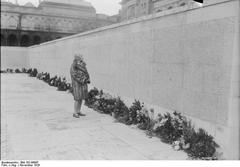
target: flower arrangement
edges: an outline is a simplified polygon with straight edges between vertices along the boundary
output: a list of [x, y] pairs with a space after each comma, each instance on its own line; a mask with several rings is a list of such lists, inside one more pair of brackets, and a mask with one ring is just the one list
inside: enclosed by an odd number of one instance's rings
[[106, 96], [101, 96], [103, 97], [99, 98], [98, 103], [99, 101], [98, 106], [99, 107], [97, 107], [99, 111], [101, 111], [106, 114], [112, 114], [112, 110], [114, 109], [114, 106], [117, 100], [114, 98], [110, 98]]
[[176, 150], [183, 150], [188, 153], [189, 156], [196, 159], [200, 158], [216, 159], [215, 152], [216, 154], [216, 148], [219, 147], [215, 141], [214, 141], [212, 136], [208, 134], [205, 130], [201, 129], [200, 128], [197, 132], [190, 121], [188, 121], [186, 117], [182, 116], [180, 113], [174, 112], [172, 117], [172, 115], [168, 113], [163, 115], [164, 116], [160, 115], [159, 116], [158, 120], [154, 127], [154, 130], [155, 134], [161, 138], [161, 140], [167, 143], [172, 144], [172, 147]]
[[99, 93], [98, 89], [94, 87], [94, 88], [89, 91], [88, 93], [88, 97], [85, 101], [85, 105], [89, 107], [92, 107], [93, 105], [96, 101], [97, 100], [96, 97]]
[[134, 101], [132, 105], [128, 108], [120, 97], [115, 98], [110, 95], [98, 90], [99, 89], [95, 88], [90, 90], [88, 98], [85, 103], [85, 105], [98, 111], [102, 113], [109, 114], [113, 116], [117, 121], [123, 123], [127, 125], [137, 125], [138, 128], [146, 131], [148, 135], [158, 137], [164, 142], [172, 145], [173, 149], [177, 151], [182, 150], [189, 154], [188, 155], [194, 159], [213, 160], [217, 159], [216, 154], [216, 148], [219, 147], [213, 139], [213, 137], [204, 130], [200, 129], [196, 131], [194, 127], [190, 121], [179, 113], [175, 111], [173, 114], [168, 113], [164, 114], [159, 114], [157, 118], [158, 119], [154, 119], [154, 110], [152, 109], [149, 110], [144, 107], [144, 104], [137, 100]]
[[216, 148], [220, 146], [214, 141], [212, 136], [208, 134], [207, 133], [206, 131], [200, 128], [198, 131], [193, 133], [190, 143], [189, 142], [190, 146], [186, 151], [187, 153], [194, 158], [199, 158], [203, 157], [209, 159], [217, 159], [216, 154]]
[[131, 125], [134, 124], [134, 125], [138, 124], [141, 118], [140, 117], [140, 112], [143, 108], [144, 106], [143, 102], [141, 105], [141, 102], [137, 100], [135, 100], [135, 101], [129, 109], [129, 111], [128, 116], [126, 122], [127, 120], [127, 125]]
[[129, 110], [128, 108], [120, 97], [119, 96], [116, 100], [112, 113], [112, 114], [117, 121], [124, 123], [126, 123], [126, 121], [128, 118]]
[[17, 70], [16, 68], [15, 73], [23, 73], [18, 69]]
[[149, 112], [146, 108], [143, 107], [138, 114], [138, 127], [139, 129], [146, 130], [150, 132], [149, 135], [151, 134], [153, 128], [155, 123], [153, 118], [154, 116], [154, 111], [152, 108]]
[[159, 136], [163, 142], [169, 143], [172, 144], [173, 142], [178, 140], [181, 136], [183, 132], [183, 127], [186, 122], [186, 120], [181, 115], [180, 113], [175, 112], [173, 113], [173, 117], [168, 113], [163, 115], [159, 114], [158, 122], [159, 122], [158, 126], [155, 126], [156, 129], [154, 130], [157, 135], [159, 135]]

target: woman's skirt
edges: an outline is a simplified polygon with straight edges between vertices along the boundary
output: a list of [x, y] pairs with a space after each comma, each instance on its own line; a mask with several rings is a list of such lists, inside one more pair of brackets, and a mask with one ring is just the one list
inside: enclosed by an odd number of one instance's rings
[[74, 100], [77, 101], [83, 100], [87, 98], [88, 94], [88, 88], [87, 84], [82, 85], [75, 81], [72, 81], [73, 92]]

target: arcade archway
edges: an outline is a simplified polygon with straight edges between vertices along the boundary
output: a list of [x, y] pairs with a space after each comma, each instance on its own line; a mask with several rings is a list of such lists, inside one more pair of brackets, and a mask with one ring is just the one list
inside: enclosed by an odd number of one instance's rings
[[28, 35], [23, 35], [21, 38], [20, 45], [22, 46], [26, 46], [24, 47], [30, 46], [30, 39]]
[[17, 36], [14, 34], [10, 34], [8, 37], [8, 46], [17, 46], [18, 44]]
[[48, 37], [45, 37], [45, 41], [47, 42], [53, 40], [50, 36], [46, 36]]
[[1, 35], [1, 46], [6, 46], [6, 39], [5, 38], [1, 33], [0, 37]]
[[41, 37], [37, 35], [35, 36], [34, 36], [33, 40], [33, 44], [36, 45], [41, 43]]

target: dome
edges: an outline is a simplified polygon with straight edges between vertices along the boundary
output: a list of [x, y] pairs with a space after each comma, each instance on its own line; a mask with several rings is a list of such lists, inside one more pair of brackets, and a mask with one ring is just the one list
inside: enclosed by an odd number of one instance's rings
[[67, 5], [71, 4], [69, 5], [85, 6], [92, 7], [91, 3], [87, 2], [83, 0], [43, 0], [40, 2], [48, 2], [52, 3], [65, 4], [69, 4]]
[[35, 7], [31, 2], [27, 2], [24, 6], [29, 7]]

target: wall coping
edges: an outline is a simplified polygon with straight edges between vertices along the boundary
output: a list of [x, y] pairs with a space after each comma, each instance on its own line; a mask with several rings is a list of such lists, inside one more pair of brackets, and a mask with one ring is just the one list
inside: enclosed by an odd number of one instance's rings
[[18, 50], [16, 49], [21, 50], [26, 50], [30, 47], [26, 47], [14, 46], [1, 46], [1, 50], [4, 49], [15, 49]]
[[75, 38], [92, 34], [104, 31], [111, 29], [113, 29], [133, 24], [150, 20], [153, 20], [162, 17], [168, 16], [185, 12], [202, 8], [210, 7], [211, 6], [229, 2], [232, 1], [238, 1], [236, 0], [221, 0], [220, 2], [211, 4], [212, 3], [205, 5], [201, 6], [189, 5], [175, 8], [157, 13], [152, 14], [140, 17], [125, 21], [107, 26], [102, 27], [92, 30], [77, 34], [73, 35], [47, 42], [41, 44], [28, 47], [29, 48], [34, 48], [45, 45], [52, 44], [57, 42]]

